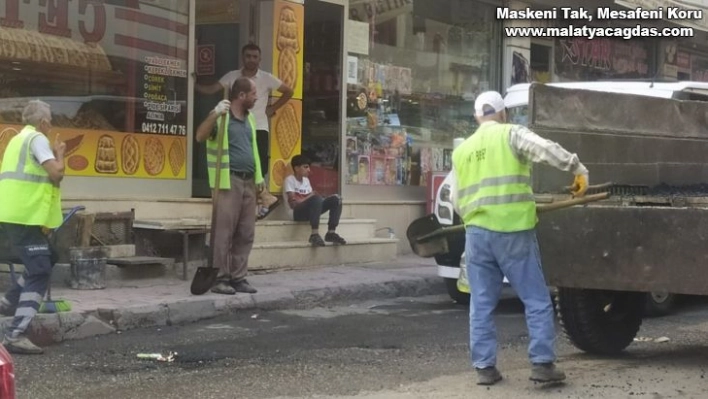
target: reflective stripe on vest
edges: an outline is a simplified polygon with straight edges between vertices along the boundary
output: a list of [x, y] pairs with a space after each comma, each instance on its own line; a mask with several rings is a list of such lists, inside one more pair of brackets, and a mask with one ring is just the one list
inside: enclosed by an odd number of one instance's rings
[[[219, 188], [227, 190], [230, 189], [230, 160], [228, 151], [229, 147], [228, 132], [228, 128], [230, 117], [230, 112], [227, 116], [225, 126], [220, 126], [221, 118], [217, 119], [217, 129], [225, 129], [222, 147], [220, 182]], [[213, 189], [215, 185], [218, 150], [218, 144], [215, 139], [210, 139], [206, 141], [206, 153], [209, 185]], [[253, 153], [257, 153], [256, 140], [256, 124], [252, 113], [249, 113], [248, 118], [249, 125], [251, 128]], [[256, 161], [256, 171], [259, 172], [260, 166]]]
[[499, 232], [510, 232], [532, 229], [536, 223], [536, 213], [535, 200], [531, 187], [530, 165], [521, 163], [511, 149], [509, 142], [511, 125], [490, 123], [482, 126], [453, 152], [453, 162], [457, 183], [457, 202], [464, 224], [476, 226]]
[[0, 172], [0, 180], [9, 179], [32, 182], [39, 183], [52, 183], [47, 175], [38, 175], [26, 173], [25, 168], [29, 154], [31, 141], [38, 136], [42, 134], [36, 131], [28, 134], [22, 143], [18, 163], [14, 171], [10, 171]]

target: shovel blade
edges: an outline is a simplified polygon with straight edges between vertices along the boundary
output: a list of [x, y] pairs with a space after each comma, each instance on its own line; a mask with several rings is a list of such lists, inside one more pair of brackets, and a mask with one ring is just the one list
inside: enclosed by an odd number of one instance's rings
[[406, 232], [407, 238], [412, 250], [416, 255], [424, 258], [428, 258], [437, 255], [448, 253], [449, 249], [447, 238], [444, 236], [440, 236], [426, 240], [422, 242], [418, 239], [438, 230], [442, 227], [434, 214], [430, 214], [421, 218], [414, 220], [409, 226]]
[[214, 285], [216, 281], [218, 274], [219, 269], [211, 267], [199, 267], [196, 271], [191, 284], [190, 290], [193, 295], [201, 295], [205, 293], [211, 289]]

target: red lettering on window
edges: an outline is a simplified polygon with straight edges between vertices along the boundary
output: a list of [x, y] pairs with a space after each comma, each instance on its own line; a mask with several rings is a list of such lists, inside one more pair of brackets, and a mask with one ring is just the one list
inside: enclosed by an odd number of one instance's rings
[[71, 38], [71, 29], [69, 29], [69, 0], [39, 0], [40, 6], [47, 8], [47, 13], [39, 13], [39, 32], [45, 33], [53, 35]]
[[107, 22], [106, 19], [106, 12], [105, 7], [101, 1], [93, 0], [79, 0], [79, 15], [86, 15], [88, 6], [92, 6], [93, 12], [93, 18], [85, 18], [89, 20], [93, 19], [93, 30], [88, 30], [84, 21], [79, 21], [79, 30], [85, 42], [91, 42], [96, 43], [101, 41], [105, 35]]
[[19, 0], [5, 0], [5, 10], [4, 17], [0, 18], [0, 26], [4, 27], [13, 28], [24, 28], [24, 24], [19, 18]]

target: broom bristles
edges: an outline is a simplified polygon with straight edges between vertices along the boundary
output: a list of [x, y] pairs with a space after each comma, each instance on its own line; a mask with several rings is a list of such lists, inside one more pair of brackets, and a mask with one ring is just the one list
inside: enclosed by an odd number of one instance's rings
[[53, 300], [51, 301], [47, 301], [43, 302], [40, 306], [39, 313], [49, 313], [70, 312], [71, 310], [71, 305], [69, 301], [63, 300]]

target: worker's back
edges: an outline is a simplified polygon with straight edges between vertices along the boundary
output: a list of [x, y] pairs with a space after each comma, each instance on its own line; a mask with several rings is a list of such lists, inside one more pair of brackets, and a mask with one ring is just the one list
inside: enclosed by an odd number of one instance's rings
[[457, 183], [457, 200], [463, 223], [468, 226], [476, 226], [499, 232], [512, 232], [532, 229], [536, 223], [536, 209], [531, 184], [531, 167], [519, 161], [509, 145], [509, 136], [512, 125], [487, 122], [482, 124], [478, 130], [455, 150], [452, 157]]

